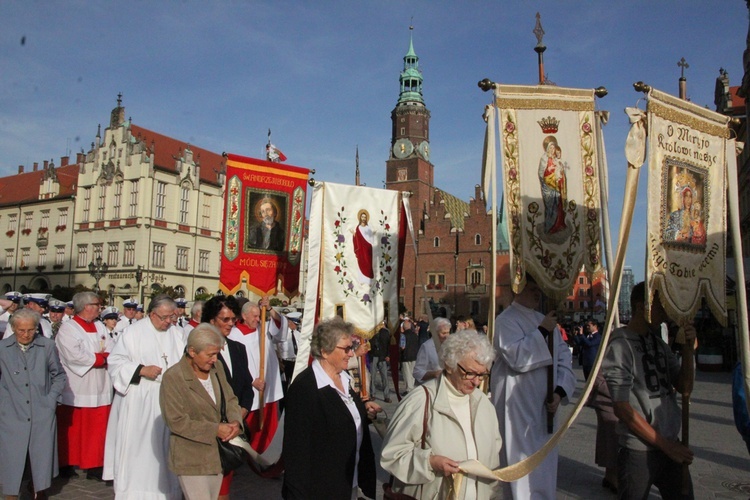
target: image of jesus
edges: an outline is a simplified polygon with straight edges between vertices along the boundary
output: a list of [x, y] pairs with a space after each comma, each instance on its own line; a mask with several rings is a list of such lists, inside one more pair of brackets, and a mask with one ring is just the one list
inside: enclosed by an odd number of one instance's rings
[[369, 226], [369, 212], [363, 209], [358, 212], [358, 224], [353, 234], [353, 246], [358, 266], [358, 271], [357, 275], [360, 282], [364, 284], [369, 284], [375, 275], [373, 265], [373, 253], [374, 235], [372, 230]]

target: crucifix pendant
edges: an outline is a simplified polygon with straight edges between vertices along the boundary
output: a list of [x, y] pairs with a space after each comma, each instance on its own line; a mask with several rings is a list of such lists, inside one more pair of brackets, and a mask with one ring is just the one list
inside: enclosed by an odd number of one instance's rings
[[164, 354], [163, 352], [162, 356], [161, 356], [164, 361], [166, 367], [168, 367], [168, 358], [165, 352]]

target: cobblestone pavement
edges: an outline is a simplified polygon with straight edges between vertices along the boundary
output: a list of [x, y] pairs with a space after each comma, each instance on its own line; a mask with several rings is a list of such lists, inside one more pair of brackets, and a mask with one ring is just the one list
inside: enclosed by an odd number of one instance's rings
[[[691, 407], [691, 445], [696, 457], [691, 469], [696, 499], [748, 499], [750, 495], [750, 459], [745, 446], [734, 426], [731, 405], [731, 374], [698, 372]], [[593, 410], [584, 408], [575, 423], [562, 440], [558, 473], [558, 499], [613, 499], [617, 497], [600, 486], [604, 471], [594, 464], [594, 449], [596, 418]], [[246, 467], [236, 473], [231, 494], [231, 499], [280, 499], [281, 479], [261, 479]], [[103, 483], [86, 479], [82, 473], [80, 479], [55, 479], [49, 494], [60, 499], [110, 499], [114, 497], [112, 488]], [[396, 408], [395, 398], [393, 403], [382, 405], [391, 416]], [[373, 434], [374, 451], [379, 454], [380, 438]], [[378, 469], [378, 482], [387, 481], [388, 477], [382, 469]], [[579, 395], [582, 390], [583, 378], [581, 371], [577, 369]], [[573, 405], [569, 405], [562, 410], [570, 413]], [[382, 498], [382, 490], [379, 484], [378, 498]], [[652, 498], [660, 498], [654, 488]]]

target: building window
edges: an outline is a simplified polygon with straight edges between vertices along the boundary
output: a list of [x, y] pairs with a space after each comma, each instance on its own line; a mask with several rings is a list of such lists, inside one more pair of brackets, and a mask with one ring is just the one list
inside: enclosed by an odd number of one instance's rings
[[174, 287], [174, 290], [177, 296], [181, 298], [184, 298], [185, 296], [185, 290], [184, 286], [180, 285], [178, 285]]
[[123, 266], [131, 266], [135, 265], [135, 241], [125, 241], [124, 244], [124, 257]]
[[166, 203], [166, 183], [157, 181], [156, 186], [156, 198], [155, 217], [158, 219], [164, 219], [164, 214]]
[[41, 217], [40, 228], [48, 229], [49, 228], [49, 224], [50, 214], [49, 210], [44, 210], [42, 211], [41, 212]]
[[40, 247], [38, 251], [38, 259], [37, 266], [46, 266], [47, 251], [47, 247]]
[[190, 191], [187, 186], [181, 186], [180, 209], [179, 224], [188, 224], [188, 217], [189, 205]]
[[198, 271], [204, 273], [209, 273], [209, 260], [210, 252], [206, 250], [200, 250], [199, 253]]
[[29, 264], [30, 256], [30, 249], [28, 248], [22, 248], [21, 251], [21, 263], [20, 267], [23, 268], [28, 268]]
[[211, 216], [211, 195], [203, 195], [202, 219], [202, 228], [210, 228]]
[[109, 242], [108, 245], [107, 263], [109, 267], [118, 266], [119, 242]]
[[65, 246], [63, 245], [58, 245], [57, 247], [56, 245], [55, 258], [55, 266], [60, 266], [60, 267], [64, 266], [65, 258]]
[[4, 268], [8, 269], [12, 269], [14, 267], [15, 263], [15, 249], [6, 249], [5, 264]]
[[17, 229], [17, 222], [18, 224], [17, 214], [9, 214], [8, 223], [8, 229], [9, 233], [11, 231], [15, 232]]
[[480, 234], [476, 234], [475, 237], [475, 245], [481, 245], [481, 241], [482, 239]]
[[68, 209], [66, 208], [61, 208], [60, 210], [59, 208], [58, 219], [58, 227], [67, 227]]
[[132, 182], [131, 187], [130, 198], [129, 213], [129, 217], [136, 217], [137, 215], [138, 198], [139, 186], [139, 182], [140, 181], [136, 180]]
[[91, 188], [84, 188], [83, 199], [82, 215], [81, 222], [85, 223], [89, 221], [90, 203], [91, 193]]
[[100, 258], [104, 259], [103, 258], [103, 243], [96, 243], [92, 245], [92, 260], [96, 260]]
[[579, 276], [578, 281], [579, 284], [584, 284], [585, 282], [585, 278], [583, 276]]
[[114, 189], [113, 212], [113, 219], [118, 220], [120, 217], [121, 202], [122, 196], [122, 192], [123, 182], [121, 181], [115, 183]]
[[188, 270], [188, 247], [177, 247], [176, 260], [176, 269], [185, 271]]
[[400, 280], [400, 287], [401, 289], [405, 289], [405, 278], [402, 277]]
[[78, 245], [77, 250], [77, 267], [82, 268], [87, 267], [88, 263], [87, 253], [88, 249], [87, 243], [82, 245]]
[[473, 285], [477, 285], [482, 284], [483, 280], [483, 274], [481, 270], [476, 269], [471, 271], [470, 276], [470, 284]]
[[435, 237], [433, 241], [433, 244], [435, 248], [439, 247], [440, 245], [440, 239], [439, 237]]
[[105, 216], [106, 198], [106, 185], [101, 185], [99, 191], [99, 197], [97, 215], [97, 220], [104, 220]]
[[581, 289], [578, 290], [579, 294], [578, 292], [579, 297], [584, 297], [585, 295], [585, 290], [581, 288]]
[[153, 245], [152, 263], [154, 267], [159, 268], [165, 268], [165, 244], [155, 243]]
[[433, 289], [440, 289], [445, 288], [445, 273], [429, 273], [427, 283], [428, 288]]
[[26, 230], [31, 230], [33, 221], [33, 212], [25, 212], [24, 217], [24, 225], [23, 229]]

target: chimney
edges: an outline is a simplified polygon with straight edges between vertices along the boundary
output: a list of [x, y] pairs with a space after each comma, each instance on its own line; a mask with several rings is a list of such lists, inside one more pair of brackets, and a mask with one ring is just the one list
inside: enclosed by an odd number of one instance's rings
[[69, 160], [69, 156], [63, 156], [65, 157], [61, 157], [60, 166], [60, 167], [64, 167], [68, 165]]
[[[43, 170], [47, 170], [48, 168], [49, 161], [45, 160], [43, 162]], [[34, 171], [38, 170], [37, 169], [37, 165], [35, 162], [35, 166]]]
[[85, 153], [81, 152], [80, 152], [76, 154], [76, 163], [79, 164], [83, 163], [85, 159]]
[[18, 168], [18, 174], [20, 174], [24, 173], [24, 167], [23, 165], [19, 165]]

